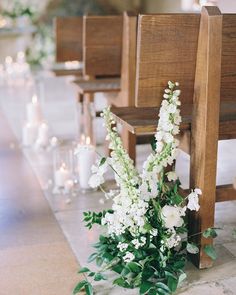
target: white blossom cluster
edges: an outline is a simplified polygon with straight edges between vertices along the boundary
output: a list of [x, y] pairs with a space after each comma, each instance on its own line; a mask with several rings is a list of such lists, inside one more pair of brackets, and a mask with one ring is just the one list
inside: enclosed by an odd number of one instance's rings
[[[123, 260], [129, 262], [135, 259], [134, 255], [128, 251], [129, 245], [137, 249], [146, 245], [146, 240], [145, 235], [148, 231], [152, 239], [158, 235], [158, 229], [145, 227], [147, 220], [146, 216], [151, 199], [159, 198], [158, 183], [161, 179], [161, 174], [168, 165], [172, 165], [177, 153], [178, 141], [174, 138], [179, 132], [179, 126], [181, 122], [180, 110], [178, 108], [181, 104], [179, 100], [180, 90], [174, 90], [178, 83], [168, 82], [168, 89], [165, 89], [164, 99], [162, 102], [159, 114], [159, 120], [155, 136], [156, 140], [156, 147], [155, 152], [150, 154], [143, 166], [142, 174], [140, 176], [134, 166], [133, 162], [123, 147], [121, 139], [118, 134], [110, 108], [105, 109], [103, 113], [106, 128], [108, 132], [107, 138], [110, 142], [111, 156], [101, 163], [98, 162], [92, 169], [93, 175], [90, 180], [90, 185], [93, 187], [98, 186], [104, 182], [103, 176], [109, 165], [114, 170], [116, 182], [119, 188], [119, 192], [115, 192], [106, 193], [108, 198], [113, 197], [112, 213], [107, 213], [102, 220], [102, 225], [107, 225], [109, 235], [114, 236], [119, 236], [127, 232], [131, 234], [133, 238], [130, 243], [124, 242], [118, 244], [118, 249], [124, 253]], [[199, 210], [198, 196], [202, 192], [198, 189], [194, 189], [187, 198], [189, 203], [184, 207], [165, 204], [160, 210], [160, 214], [166, 233], [166, 237], [162, 244], [162, 249], [176, 247], [180, 243], [181, 239], [175, 230], [184, 225], [184, 217], [186, 214], [186, 209], [195, 210]], [[177, 177], [176, 172], [172, 171], [167, 174], [168, 181], [176, 181]]]
[[[172, 165], [176, 157], [177, 153], [178, 141], [175, 137], [179, 132], [179, 125], [181, 122], [180, 110], [178, 108], [181, 104], [179, 100], [180, 90], [174, 90], [175, 86], [178, 86], [178, 83], [173, 83], [169, 81], [168, 84], [169, 88], [164, 90], [165, 92], [159, 113], [159, 119], [157, 129], [155, 136], [156, 140], [156, 150], [154, 154], [150, 154], [147, 159], [143, 166], [143, 170], [141, 178], [142, 182], [140, 189], [141, 197], [147, 200], [157, 197], [158, 193], [157, 186], [158, 174], [168, 165]], [[175, 172], [171, 172], [169, 175], [170, 180], [176, 178]]]

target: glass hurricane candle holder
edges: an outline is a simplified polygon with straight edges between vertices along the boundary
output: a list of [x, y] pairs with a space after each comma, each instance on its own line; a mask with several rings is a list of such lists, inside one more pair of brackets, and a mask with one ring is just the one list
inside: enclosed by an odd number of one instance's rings
[[74, 182], [73, 181], [73, 152], [71, 148], [65, 147], [60, 147], [55, 150], [54, 149], [53, 157], [53, 161], [54, 181], [54, 185], [55, 189], [63, 190], [63, 192], [69, 192], [73, 187]]
[[95, 164], [96, 157], [95, 146], [91, 143], [91, 139], [90, 138], [85, 136], [86, 135], [82, 135], [81, 138], [80, 142], [77, 147], [76, 152], [75, 151], [77, 158], [77, 167], [79, 178], [78, 176], [79, 182], [79, 186], [80, 190], [84, 193], [92, 190], [89, 184], [89, 180], [92, 175], [91, 168], [93, 164]]

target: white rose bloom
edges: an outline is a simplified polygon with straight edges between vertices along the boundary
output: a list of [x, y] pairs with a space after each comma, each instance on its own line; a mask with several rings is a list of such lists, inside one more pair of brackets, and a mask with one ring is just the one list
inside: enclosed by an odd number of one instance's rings
[[103, 176], [96, 174], [94, 174], [90, 177], [89, 182], [89, 186], [92, 188], [96, 188], [103, 183], [104, 183], [104, 179]]
[[196, 189], [190, 193], [187, 198], [188, 198], [188, 201], [187, 208], [191, 210], [192, 211], [198, 211], [200, 207], [199, 202], [199, 194], [201, 194], [201, 190], [200, 189]]
[[162, 217], [165, 224], [165, 227], [171, 229], [174, 227], [179, 227], [183, 225], [183, 220], [181, 217], [181, 212], [179, 207], [169, 206], [171, 205], [165, 205], [162, 209]]
[[128, 262], [127, 263], [132, 261], [136, 258], [135, 257], [131, 252], [127, 252], [123, 258], [124, 262]]

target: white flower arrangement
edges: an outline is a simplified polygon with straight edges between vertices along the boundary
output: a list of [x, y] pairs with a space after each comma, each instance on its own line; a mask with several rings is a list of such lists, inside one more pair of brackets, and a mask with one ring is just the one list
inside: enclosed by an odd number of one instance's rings
[[[187, 255], [186, 250], [192, 253], [198, 253], [198, 246], [187, 242], [187, 228], [186, 219], [187, 209], [199, 211], [199, 197], [201, 193], [201, 189], [194, 189], [185, 199], [180, 192], [180, 181], [174, 171], [165, 172], [167, 166], [172, 166], [177, 155], [178, 140], [174, 137], [179, 133], [179, 127], [181, 120], [179, 107], [181, 104], [179, 99], [180, 90], [176, 89], [178, 83], [168, 82], [168, 87], [165, 91], [159, 114], [159, 119], [155, 139], [154, 151], [148, 157], [143, 166], [142, 173], [138, 173], [132, 161], [123, 147], [121, 139], [115, 126], [115, 122], [109, 107], [103, 111], [103, 115], [108, 134], [106, 139], [110, 141], [109, 147], [112, 151], [109, 158], [102, 158], [92, 169], [93, 174], [89, 183], [93, 187], [101, 186], [104, 181], [103, 175], [110, 166], [113, 170], [119, 191], [105, 192], [105, 197], [114, 199], [111, 210], [98, 213], [84, 212], [84, 219], [90, 229], [94, 223], [107, 227], [107, 236], [100, 236], [99, 242], [95, 245], [97, 252], [90, 257], [90, 261], [96, 260], [97, 264], [103, 268], [96, 273], [91, 271], [87, 268], [83, 268], [80, 272], [88, 273], [88, 277], [95, 279], [95, 281], [105, 279], [103, 272], [109, 268], [119, 274], [117, 279], [112, 283], [125, 288], [139, 288], [139, 294], [171, 294], [175, 291], [185, 276], [184, 269]], [[86, 290], [86, 294], [93, 294], [91, 282], [87, 279], [78, 283], [74, 290], [75, 295], [82, 289]], [[207, 229], [203, 235], [215, 236], [215, 229]]]

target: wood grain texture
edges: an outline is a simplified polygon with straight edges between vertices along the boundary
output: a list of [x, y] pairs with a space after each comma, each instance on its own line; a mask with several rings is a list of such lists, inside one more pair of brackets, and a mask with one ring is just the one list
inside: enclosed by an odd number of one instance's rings
[[[116, 98], [108, 99], [108, 103], [109, 103], [117, 107], [122, 106], [134, 106], [135, 102], [135, 86], [136, 64], [136, 50], [137, 28], [137, 15], [132, 14], [125, 12], [123, 15], [123, 27], [122, 50], [121, 75], [121, 90]], [[126, 126], [122, 126], [121, 136], [124, 147], [128, 153], [131, 159], [135, 162], [136, 158], [136, 145], [137, 141], [136, 139], [136, 135], [130, 132]]]
[[[222, 39], [222, 15], [217, 7], [203, 7], [201, 15], [201, 19], [199, 35], [198, 49], [194, 90], [194, 102], [191, 135], [190, 179], [190, 187], [195, 188], [201, 188], [202, 192], [200, 199], [200, 210], [196, 213], [191, 212], [189, 220], [189, 236], [201, 232], [210, 227], [214, 226], [214, 218], [216, 195], [216, 179], [218, 140], [219, 126], [220, 96], [221, 76], [221, 61]], [[206, 239], [200, 235], [196, 235], [192, 240], [200, 245], [200, 249], [199, 254], [190, 256], [194, 264], [200, 268], [207, 268], [212, 266], [213, 262], [205, 253], [203, 249], [207, 245], [212, 244], [212, 239]]]
[[82, 44], [83, 40], [82, 35], [83, 31], [82, 27], [83, 25], [83, 21], [82, 17], [58, 17], [54, 19], [54, 31], [56, 43], [56, 62], [62, 62], [75, 60], [82, 61]]
[[232, 185], [224, 185], [220, 186], [217, 186], [216, 193], [216, 202], [221, 202], [233, 200], [236, 200], [236, 191], [233, 187]]
[[83, 21], [83, 49], [84, 71], [84, 75], [95, 76], [119, 76], [121, 72], [121, 61], [122, 39], [122, 16], [84, 16]]
[[85, 80], [81, 80], [79, 79], [72, 82], [75, 84], [76, 84], [79, 93], [81, 94], [103, 92], [119, 92], [120, 90], [120, 79], [118, 78], [108, 78], [106, 79], [99, 79]]
[[123, 31], [122, 54], [121, 77], [121, 91], [118, 98], [114, 103], [117, 106], [135, 106], [135, 88], [136, 66], [136, 53], [137, 31], [137, 16], [124, 13], [123, 18]]
[[[116, 118], [122, 125], [126, 125], [129, 131], [137, 135], [144, 134], [155, 134], [156, 130], [159, 108], [147, 108], [125, 107], [121, 107], [117, 108], [112, 108], [112, 111]], [[225, 139], [229, 139], [236, 138], [236, 103], [231, 103], [225, 102], [220, 105], [220, 115], [219, 138], [220, 140]], [[182, 122], [180, 126], [180, 131], [191, 131], [192, 111], [192, 105], [182, 105], [181, 110]]]
[[56, 69], [51, 68], [50, 70], [57, 76], [65, 76], [69, 75], [70, 77], [70, 75], [77, 76], [82, 78], [82, 69], [75, 70], [67, 69], [62, 70]]
[[200, 15], [196, 14], [158, 14], [156, 15], [142, 15], [139, 17], [138, 28], [137, 53], [136, 92], [136, 106], [141, 107], [159, 107], [162, 100], [163, 94], [163, 90], [169, 80], [179, 81], [182, 92], [181, 98], [183, 103], [191, 103], [193, 98], [194, 81], [199, 27]]
[[223, 17], [222, 40], [222, 64], [221, 87], [221, 100], [226, 101], [224, 100], [231, 101], [235, 101], [236, 85], [236, 29], [235, 31], [236, 25], [236, 14], [224, 14]]

